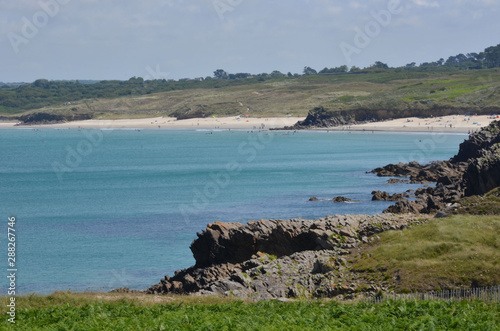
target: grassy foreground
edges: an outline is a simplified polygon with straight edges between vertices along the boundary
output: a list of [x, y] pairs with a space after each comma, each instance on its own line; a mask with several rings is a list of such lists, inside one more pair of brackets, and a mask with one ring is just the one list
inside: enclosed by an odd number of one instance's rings
[[15, 326], [11, 325], [5, 317], [0, 323], [0, 329], [33, 330], [346, 330], [498, 330], [500, 326], [500, 303], [488, 304], [477, 301], [472, 302], [414, 301], [389, 301], [382, 304], [343, 304], [331, 301], [309, 301], [287, 302], [269, 301], [254, 303], [215, 298], [175, 298], [171, 297], [159, 298], [162, 303], [154, 303], [155, 300], [136, 296], [122, 296], [57, 293], [50, 296], [42, 297], [34, 296], [20, 297]]

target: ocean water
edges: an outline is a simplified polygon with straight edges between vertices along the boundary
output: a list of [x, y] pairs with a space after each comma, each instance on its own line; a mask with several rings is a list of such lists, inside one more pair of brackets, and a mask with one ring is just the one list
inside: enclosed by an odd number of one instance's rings
[[[285, 132], [125, 130], [104, 130], [0, 129], [0, 215], [1, 219], [0, 254], [4, 271], [7, 276], [7, 237], [8, 217], [16, 216], [16, 293], [50, 293], [54, 291], [105, 291], [120, 287], [145, 289], [173, 271], [190, 266], [195, 262], [188, 247], [197, 234], [213, 221], [242, 222], [265, 218], [315, 218], [336, 214], [355, 213], [376, 214], [386, 208], [390, 202], [371, 202], [371, 190], [401, 192], [418, 186], [406, 184], [387, 185], [386, 179], [365, 172], [388, 163], [441, 160], [453, 156], [466, 135], [457, 134], [342, 132]], [[327, 200], [341, 194], [358, 202], [337, 204]], [[7, 278], [3, 276], [2, 294], [7, 292]], [[317, 202], [307, 201], [312, 196], [319, 198]]]

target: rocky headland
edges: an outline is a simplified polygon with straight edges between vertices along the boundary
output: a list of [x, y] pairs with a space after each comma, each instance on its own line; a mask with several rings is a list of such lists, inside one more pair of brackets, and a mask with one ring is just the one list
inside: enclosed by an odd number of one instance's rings
[[[391, 230], [400, 230], [427, 222], [434, 217], [443, 217], [460, 207], [460, 200], [465, 197], [484, 194], [500, 186], [500, 122], [496, 121], [462, 143], [458, 154], [449, 160], [423, 165], [413, 162], [406, 164], [392, 164], [370, 171], [379, 176], [392, 177], [390, 182], [408, 181], [414, 183], [436, 183], [435, 187], [428, 186], [409, 193], [394, 194], [378, 191], [372, 192], [374, 200], [398, 201], [381, 215], [342, 215], [329, 216], [315, 220], [294, 219], [288, 220], [268, 220], [252, 221], [247, 224], [214, 222], [207, 227], [190, 246], [196, 262], [195, 266], [175, 272], [174, 277], [166, 276], [146, 291], [150, 294], [170, 294], [225, 295], [256, 299], [319, 297], [350, 299], [356, 296], [373, 296], [378, 293], [389, 292], [399, 276], [393, 274], [378, 280], [370, 279], [351, 269], [351, 256], [358, 254], [363, 245], [376, 242], [380, 232]], [[337, 197], [334, 201], [345, 202], [347, 198]], [[313, 197], [310, 201], [319, 200]]]
[[349, 271], [349, 257], [361, 244], [376, 240], [378, 233], [389, 230], [401, 230], [413, 225], [425, 223], [429, 218], [412, 215], [363, 215], [338, 215], [312, 220], [295, 219], [287, 220], [267, 220], [253, 221], [246, 224], [216, 222], [207, 226], [190, 247], [196, 262], [195, 266], [176, 272], [173, 277], [165, 276], [159, 283], [146, 290], [151, 294], [170, 294], [231, 295], [244, 298], [261, 299], [315, 297], [332, 297], [351, 298], [360, 293], [373, 296], [380, 291], [388, 291], [389, 284], [367, 281], [357, 274]]
[[[413, 199], [400, 199], [394, 206], [390, 206], [385, 212], [392, 213], [444, 213], [451, 212], [459, 206], [459, 201], [465, 197], [485, 194], [492, 190], [500, 185], [500, 121], [495, 121], [480, 131], [473, 134], [461, 144], [458, 154], [449, 160], [436, 162], [425, 165], [421, 165], [417, 162], [390, 164], [380, 168], [376, 168], [371, 171], [379, 176], [398, 177], [405, 177], [412, 183], [436, 183], [435, 187], [420, 188], [414, 192]], [[374, 200], [381, 196], [388, 196], [386, 192], [374, 192]]]
[[303, 121], [300, 121], [293, 126], [283, 128], [287, 130], [296, 130], [319, 129], [377, 122], [395, 119], [413, 117], [436, 117], [454, 115], [474, 114], [479, 115], [489, 115], [494, 113], [498, 113], [500, 109], [497, 107], [485, 107], [481, 108], [477, 107], [472, 108], [468, 107], [463, 108], [442, 106], [436, 104], [428, 108], [413, 107], [405, 109], [398, 108], [392, 109], [365, 109], [361, 108], [346, 110], [333, 110], [323, 107], [317, 107], [311, 110]]

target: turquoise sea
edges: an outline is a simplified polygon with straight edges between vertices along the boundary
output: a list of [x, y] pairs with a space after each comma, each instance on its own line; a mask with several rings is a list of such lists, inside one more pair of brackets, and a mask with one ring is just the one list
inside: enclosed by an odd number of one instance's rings
[[[290, 132], [123, 130], [106, 130], [0, 129], [0, 215], [1, 219], [0, 254], [5, 275], [7, 275], [7, 237], [8, 217], [16, 217], [16, 293], [66, 291], [104, 291], [120, 287], [145, 289], [173, 271], [190, 266], [195, 263], [188, 246], [206, 224], [214, 221], [241, 222], [264, 218], [316, 218], [333, 214], [357, 213], [376, 214], [391, 203], [371, 201], [371, 190], [401, 192], [418, 186], [405, 184], [387, 185], [386, 179], [365, 172], [388, 163], [441, 160], [454, 156], [466, 134], [434, 135], [428, 133], [316, 132]], [[326, 200], [341, 195], [360, 202], [335, 204]], [[8, 281], [4, 275], [2, 293], [7, 293]], [[308, 202], [313, 195], [324, 201]]]

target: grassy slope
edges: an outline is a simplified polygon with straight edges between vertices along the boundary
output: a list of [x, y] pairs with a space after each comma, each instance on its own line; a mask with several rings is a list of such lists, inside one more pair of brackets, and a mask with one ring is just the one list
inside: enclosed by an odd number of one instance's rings
[[214, 88], [202, 88], [181, 90], [145, 95], [138, 95], [111, 99], [96, 99], [79, 101], [66, 106], [62, 105], [48, 107], [22, 113], [42, 112], [58, 114], [70, 114], [72, 108], [77, 108], [78, 113], [93, 113], [94, 118], [112, 118], [160, 116], [167, 116], [176, 113], [192, 112], [196, 114], [204, 113], [209, 116], [214, 114], [219, 116], [245, 114], [249, 113], [254, 116], [277, 116], [296, 115], [305, 116], [313, 107], [322, 106], [332, 110], [406, 108], [425, 108], [437, 105], [457, 107], [497, 107], [500, 103], [500, 69], [440, 72], [396, 72], [395, 70], [370, 73], [323, 76], [318, 75], [295, 78], [285, 78], [245, 85]]
[[496, 215], [485, 216], [457, 215], [449, 218], [431, 220], [428, 224], [413, 227], [403, 231], [391, 231], [380, 234], [380, 239], [369, 245], [365, 246], [353, 260], [352, 272], [360, 273], [362, 278], [378, 281], [389, 280], [397, 291], [426, 291], [439, 289], [464, 287], [492, 286], [500, 284], [500, 217]]
[[[62, 293], [44, 297], [29, 297], [19, 298], [15, 330], [187, 330], [343, 330], [347, 329], [368, 330], [389, 330], [396, 329], [419, 330], [448, 329], [463, 330], [467, 329], [482, 330], [497, 330], [500, 326], [500, 304], [487, 304], [480, 302], [395, 302], [389, 301], [382, 304], [341, 304], [330, 301], [304, 301], [287, 303], [274, 301], [251, 303], [236, 301], [224, 302], [219, 299], [211, 298], [209, 303], [188, 302], [184, 299], [167, 303], [153, 303], [141, 301], [139, 297], [123, 297], [114, 301], [83, 295], [71, 295]], [[2, 329], [11, 327], [4, 317], [0, 322]]]

